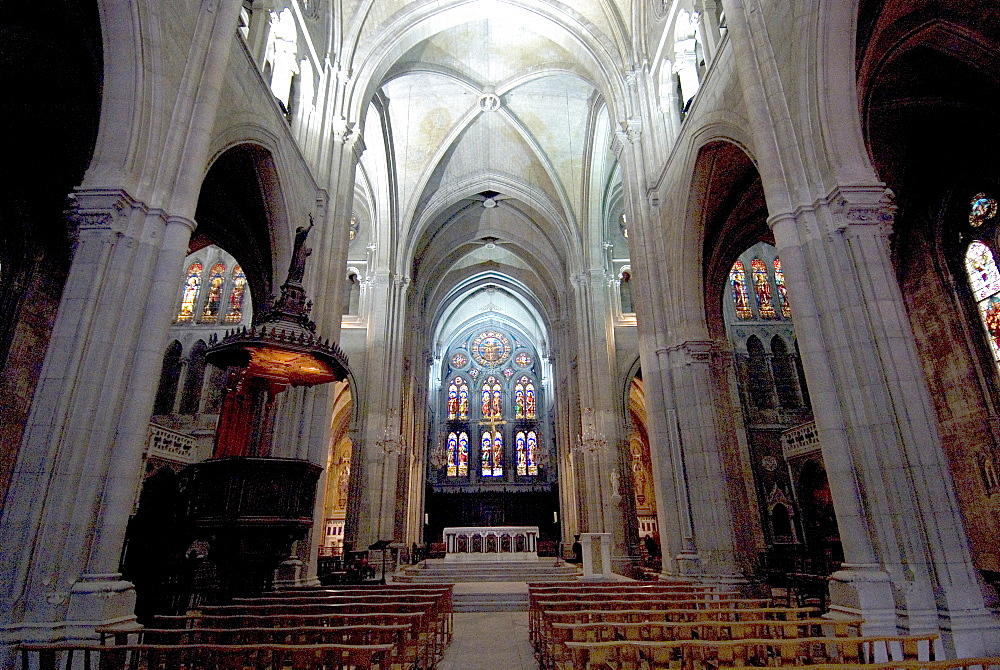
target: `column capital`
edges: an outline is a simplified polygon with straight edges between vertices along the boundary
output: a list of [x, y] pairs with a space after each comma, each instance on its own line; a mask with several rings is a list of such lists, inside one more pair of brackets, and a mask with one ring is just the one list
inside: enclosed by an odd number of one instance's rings
[[123, 189], [84, 189], [75, 191], [68, 196], [69, 204], [66, 215], [77, 231], [96, 230], [111, 230], [114, 226], [115, 221], [121, 219], [125, 214], [133, 209], [149, 210], [148, 206], [138, 201]]
[[705, 364], [711, 363], [720, 350], [717, 342], [713, 340], [692, 340], [683, 342], [675, 346], [657, 350], [658, 354], [666, 354], [667, 357], [684, 365]]
[[841, 221], [841, 229], [847, 229], [856, 226], [876, 226], [890, 228], [894, 220], [896, 209], [894, 193], [890, 189], [882, 187], [839, 187], [830, 193], [830, 205], [834, 212], [840, 215]]
[[[808, 204], [800, 206], [791, 211], [777, 213], [769, 218], [768, 225], [772, 230], [784, 223], [795, 223], [811, 215], [815, 215], [821, 220], [826, 219], [828, 233], [842, 233], [853, 228], [864, 227], [869, 230], [873, 227], [882, 227], [886, 236], [890, 233], [896, 210], [894, 193], [882, 184], [868, 184], [866, 185], [838, 185], [827, 194]], [[823, 211], [827, 212], [827, 217], [821, 216]]]

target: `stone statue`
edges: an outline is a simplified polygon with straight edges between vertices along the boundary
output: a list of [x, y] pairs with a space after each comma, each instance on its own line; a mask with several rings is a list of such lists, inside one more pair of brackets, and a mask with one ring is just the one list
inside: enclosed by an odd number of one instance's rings
[[309, 220], [310, 222], [308, 227], [298, 226], [296, 231], [292, 255], [290, 263], [286, 283], [292, 283], [301, 284], [303, 277], [306, 258], [311, 254], [312, 249], [305, 247], [305, 242], [308, 235], [314, 224], [312, 215], [310, 213]]

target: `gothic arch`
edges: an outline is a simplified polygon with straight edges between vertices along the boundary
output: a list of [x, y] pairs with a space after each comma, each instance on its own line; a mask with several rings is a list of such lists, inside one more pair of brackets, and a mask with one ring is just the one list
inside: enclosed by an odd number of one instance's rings
[[864, 137], [877, 173], [895, 193], [898, 206], [891, 249], [895, 269], [936, 414], [938, 428], [969, 537], [977, 569], [1000, 573], [1000, 563], [991, 541], [1000, 530], [1000, 504], [980, 487], [960, 485], [980, 478], [975, 453], [997, 454], [1000, 438], [991, 422], [1000, 406], [999, 376], [964, 265], [965, 250], [973, 240], [993, 240], [990, 222], [978, 229], [969, 223], [971, 201], [977, 192], [995, 193], [1000, 185], [1000, 171], [992, 158], [1000, 147], [995, 131], [995, 114], [1000, 102], [999, 58], [1000, 34], [994, 27], [978, 21], [972, 9], [962, 5], [945, 20], [931, 16], [933, 9], [918, 3], [904, 12], [893, 2], [883, 8], [863, 1], [858, 50], [861, 59], [857, 83], [862, 112]]
[[245, 273], [254, 304], [263, 306], [275, 287], [283, 281], [286, 265], [280, 261], [291, 253], [291, 241], [294, 230], [288, 216], [279, 172], [272, 153], [261, 144], [241, 142], [230, 146], [214, 157], [202, 183], [195, 217], [199, 225], [191, 237], [190, 248], [193, 252], [213, 242], [236, 258]]
[[164, 108], [163, 92], [168, 89], [162, 82], [161, 66], [163, 62], [161, 25], [155, 3], [122, 3], [111, 0], [99, 0], [98, 5], [102, 27], [101, 38], [103, 49], [101, 116], [95, 152], [102, 159], [90, 165], [81, 188], [100, 188], [118, 182], [120, 173], [129, 174], [133, 166], [143, 166], [158, 157], [143, 154], [156, 148], [155, 144], [144, 145], [145, 131], [171, 112]]
[[689, 257], [684, 264], [687, 276], [683, 295], [688, 309], [705, 315], [707, 331], [716, 339], [723, 339], [720, 288], [726, 285], [731, 267], [738, 255], [758, 241], [774, 242], [767, 224], [768, 212], [761, 177], [752, 158], [742, 146], [726, 140], [717, 140], [701, 146], [693, 171], [686, 219], [691, 222], [683, 248]]

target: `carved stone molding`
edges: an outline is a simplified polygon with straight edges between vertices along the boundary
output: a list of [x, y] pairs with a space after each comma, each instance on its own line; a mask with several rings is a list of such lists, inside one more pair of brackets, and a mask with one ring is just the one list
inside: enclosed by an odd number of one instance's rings
[[149, 210], [146, 205], [136, 200], [124, 190], [118, 189], [91, 189], [77, 191], [69, 195], [69, 206], [66, 215], [76, 231], [80, 232], [90, 230], [112, 230], [116, 221], [120, 220], [133, 209]]
[[672, 360], [686, 365], [705, 364], [712, 364], [719, 352], [719, 348], [716, 342], [709, 340], [703, 341], [687, 341], [676, 346], [667, 348], [662, 351]]

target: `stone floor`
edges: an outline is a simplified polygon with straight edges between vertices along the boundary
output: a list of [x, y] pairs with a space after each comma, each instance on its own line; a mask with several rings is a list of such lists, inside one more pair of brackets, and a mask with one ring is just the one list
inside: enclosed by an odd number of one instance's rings
[[538, 666], [533, 656], [528, 637], [528, 612], [459, 612], [454, 614], [454, 632], [452, 642], [438, 666], [437, 670], [537, 670]]

